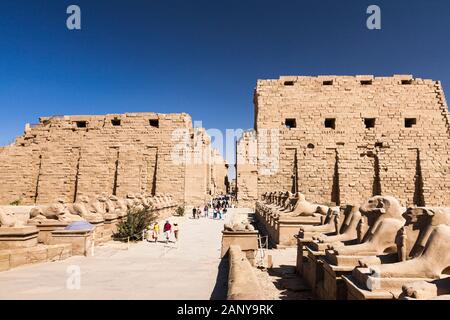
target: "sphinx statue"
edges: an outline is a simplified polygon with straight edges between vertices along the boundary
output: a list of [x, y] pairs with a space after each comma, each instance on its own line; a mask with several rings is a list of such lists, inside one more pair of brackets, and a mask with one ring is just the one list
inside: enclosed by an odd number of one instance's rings
[[424, 280], [420, 281], [417, 281], [405, 284], [402, 287], [402, 293], [399, 298], [402, 299], [402, 298], [422, 300], [450, 300], [450, 277], [445, 277], [445, 278], [429, 281]]
[[25, 224], [17, 218], [13, 213], [8, 210], [3, 210], [5, 209], [0, 208], [0, 228], [10, 228], [21, 227]]
[[305, 197], [302, 193], [297, 192], [294, 197], [296, 198], [296, 202], [295, 206], [292, 211], [288, 212], [287, 214], [292, 217], [297, 216], [312, 216], [316, 214], [320, 214], [324, 215], [328, 212], [329, 208], [329, 207], [321, 205], [308, 202]]
[[64, 200], [65, 199], [58, 199], [57, 202], [48, 206], [38, 206], [33, 208], [30, 212], [30, 218], [29, 222], [33, 224], [37, 223], [39, 224], [49, 220], [54, 220], [68, 223], [85, 220], [79, 215], [70, 211]]
[[265, 198], [263, 202], [263, 203], [267, 205], [270, 204], [271, 200], [271, 192], [265, 192]]
[[325, 233], [323, 234], [332, 233], [339, 234], [340, 226], [340, 218], [341, 211], [339, 207], [335, 207], [329, 209], [325, 217], [323, 224], [319, 225], [304, 225], [300, 227], [299, 233], [304, 235], [305, 233], [316, 234], [320, 234]]
[[[357, 263], [350, 276], [345, 276], [345, 281], [352, 297], [359, 299], [366, 299], [374, 297], [385, 299], [391, 299], [403, 296], [407, 298], [412, 292], [416, 292], [412, 298], [416, 299], [424, 295], [423, 290], [428, 291], [429, 283], [421, 282], [424, 286], [415, 284], [417, 291], [403, 285], [416, 279], [423, 279], [427, 281], [441, 278], [443, 274], [450, 265], [449, 247], [444, 243], [450, 239], [450, 218], [449, 209], [443, 208], [412, 207], [407, 209], [402, 215], [404, 219], [404, 224], [395, 235], [394, 242], [396, 246], [364, 257], [356, 257]], [[390, 233], [386, 235], [391, 239], [393, 235]]]
[[77, 215], [90, 222], [103, 220], [103, 215], [95, 210], [91, 210], [91, 202], [90, 202], [88, 197], [83, 195], [77, 198], [77, 201], [68, 207], [69, 211], [74, 215]]
[[288, 191], [288, 195], [287, 206], [286, 210], [283, 211], [289, 212], [293, 211], [299, 198], [297, 194], [298, 193], [293, 193]]
[[275, 205], [276, 209], [280, 209], [282, 205], [283, 196], [284, 192], [280, 191], [279, 190], [276, 194], [276, 200]]
[[130, 209], [131, 209], [139, 205], [140, 203], [139, 201], [133, 193], [128, 193], [125, 200], [127, 204], [127, 208]]
[[106, 203], [106, 212], [110, 214], [114, 214], [118, 216], [118, 217], [122, 217], [126, 215], [127, 211], [127, 209], [126, 204], [122, 201], [116, 196], [115, 195], [111, 195], [108, 199]]
[[380, 254], [386, 252], [396, 252], [396, 236], [399, 230], [403, 227], [405, 220], [402, 215], [403, 209], [396, 198], [389, 196], [375, 196], [366, 201], [360, 208], [361, 212], [367, 217], [369, 228], [362, 239], [362, 243], [354, 245], [344, 246], [332, 246], [336, 254], [341, 255], [357, 255], [361, 253], [369, 253]]
[[94, 196], [90, 202], [88, 208], [91, 213], [100, 215], [103, 217], [106, 213], [106, 206], [107, 198], [105, 194], [103, 194], [98, 196]]
[[312, 238], [319, 243], [329, 243], [330, 247], [343, 245], [344, 242], [356, 240], [358, 236], [357, 229], [362, 216], [360, 211], [360, 207], [352, 205], [346, 205], [343, 211], [343, 217], [341, 217], [342, 221], [339, 232], [333, 235], [320, 234]]
[[136, 200], [136, 204], [138, 208], [142, 209], [148, 207], [149, 207], [149, 203], [145, 196], [141, 194], [138, 194], [135, 196]]
[[405, 219], [405, 224], [399, 231], [396, 238], [397, 249], [397, 253], [391, 255], [387, 254], [365, 258], [360, 260], [359, 263], [362, 267], [367, 267], [370, 265], [380, 264], [384, 261], [391, 262], [397, 262], [409, 260], [420, 256], [423, 252], [428, 239], [435, 227], [442, 224], [450, 226], [450, 210], [446, 208], [433, 208], [416, 207], [412, 208], [408, 208], [406, 212], [402, 215]]
[[433, 229], [427, 241], [422, 256], [405, 261], [395, 263], [383, 264], [375, 266], [369, 266], [370, 272], [372, 274], [376, 273], [380, 278], [423, 278], [438, 279], [443, 276], [443, 271], [447, 269], [450, 265], [450, 226], [441, 224], [433, 228]]
[[255, 231], [254, 226], [249, 223], [241, 222], [237, 223], [228, 223], [224, 225], [224, 230], [227, 231], [241, 232], [246, 231]]
[[275, 206], [276, 204], [278, 195], [278, 191], [273, 191], [272, 193], [271, 200], [272, 198], [271, 203], [271, 205]]
[[279, 211], [284, 212], [290, 208], [289, 205], [289, 200], [290, 192], [287, 191], [282, 193], [281, 198], [279, 209]]
[[273, 202], [274, 192], [272, 191], [270, 192], [269, 193], [267, 199], [267, 205], [271, 205]]
[[169, 193], [168, 195], [170, 202], [171, 206], [176, 206], [177, 204], [173, 197], [173, 195]]
[[128, 211], [128, 207], [126, 199], [117, 197], [117, 204], [116, 208], [118, 212], [119, 212], [121, 217], [126, 216]]
[[174, 205], [171, 195], [167, 194], [164, 195], [164, 199], [165, 201], [167, 206], [170, 207], [174, 206]]
[[263, 203], [265, 203], [266, 202], [267, 192], [265, 192], [261, 194], [261, 200], [259, 200]]

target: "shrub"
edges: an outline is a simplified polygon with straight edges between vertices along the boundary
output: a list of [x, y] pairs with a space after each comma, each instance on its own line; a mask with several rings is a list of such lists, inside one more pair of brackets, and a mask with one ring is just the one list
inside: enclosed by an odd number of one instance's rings
[[117, 232], [113, 236], [114, 239], [120, 241], [127, 241], [129, 237], [129, 241], [138, 241], [142, 240], [143, 231], [145, 231], [149, 225], [157, 219], [158, 215], [150, 207], [146, 207], [138, 206], [139, 207], [134, 207], [128, 210], [127, 215], [125, 220], [119, 222], [117, 228]]
[[20, 205], [22, 201], [22, 199], [18, 199], [10, 203], [11, 206], [20, 206]]
[[178, 206], [176, 210], [176, 215], [182, 217], [180, 216], [184, 216], [185, 212], [185, 207], [183, 206]]

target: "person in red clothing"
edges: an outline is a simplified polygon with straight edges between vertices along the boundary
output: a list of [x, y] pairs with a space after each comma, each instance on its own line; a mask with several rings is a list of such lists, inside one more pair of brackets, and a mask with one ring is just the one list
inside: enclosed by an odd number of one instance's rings
[[163, 228], [166, 239], [166, 243], [168, 243], [169, 240], [172, 227], [169, 221], [167, 220], [164, 225], [164, 228]]

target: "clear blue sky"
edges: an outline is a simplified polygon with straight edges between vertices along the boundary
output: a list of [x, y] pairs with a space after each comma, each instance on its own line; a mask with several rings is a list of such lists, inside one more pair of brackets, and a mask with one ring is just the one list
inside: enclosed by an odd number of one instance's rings
[[[391, 75], [397, 73], [442, 80], [447, 93], [450, 97], [450, 0], [392, 0], [386, 1], [344, 0], [301, 1], [229, 0], [71, 0], [1, 0], [0, 8], [0, 145], [6, 144], [22, 133], [25, 123], [35, 123], [40, 116], [68, 114], [102, 114], [146, 111], [165, 112], [187, 112], [196, 120], [202, 120], [205, 128], [251, 128], [253, 124], [252, 94], [257, 78], [276, 78], [280, 75], [357, 74]], [[82, 12], [82, 31], [69, 31], [66, 27], [66, 7], [71, 4], [80, 5]], [[382, 31], [371, 31], [366, 28], [366, 10], [369, 4], [378, 4], [382, 10]]]

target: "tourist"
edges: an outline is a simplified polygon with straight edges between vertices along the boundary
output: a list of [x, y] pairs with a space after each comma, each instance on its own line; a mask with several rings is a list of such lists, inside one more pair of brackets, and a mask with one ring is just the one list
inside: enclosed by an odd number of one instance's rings
[[197, 218], [200, 218], [201, 216], [201, 211], [199, 205], [197, 208]]
[[159, 224], [158, 222], [155, 222], [153, 226], [153, 239], [156, 244], [158, 237], [160, 229]]
[[144, 240], [148, 240], [146, 241], [150, 242], [152, 238], [153, 240], [153, 231], [154, 225], [153, 223], [151, 224], [146, 228], [145, 233], [143, 239]]
[[208, 207], [206, 204], [204, 207], [204, 217], [208, 217]]
[[174, 223], [173, 230], [174, 235], [176, 243], [178, 240], [179, 232], [179, 228], [177, 223]]
[[166, 241], [166, 243], [168, 243], [170, 238], [170, 235], [172, 227], [169, 221], [167, 220], [164, 225], [164, 233]]
[[197, 210], [194, 206], [192, 211], [193, 217], [193, 219], [196, 219], [196, 216]]

